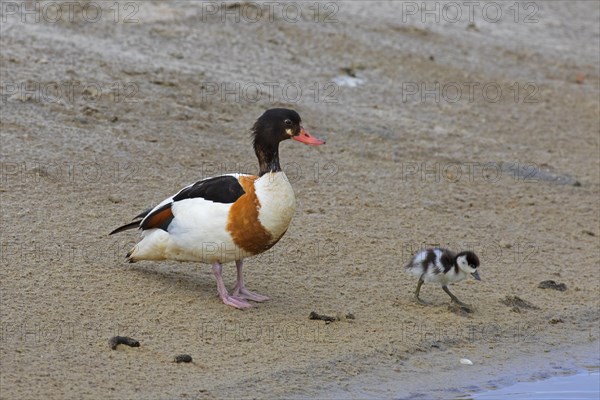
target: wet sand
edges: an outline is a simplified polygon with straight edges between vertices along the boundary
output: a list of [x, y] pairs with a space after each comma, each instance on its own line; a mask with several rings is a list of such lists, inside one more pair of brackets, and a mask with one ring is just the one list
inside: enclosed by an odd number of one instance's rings
[[[51, 23], [51, 10], [40, 6], [40, 21], [21, 22], [21, 10], [5, 9], [0, 31], [0, 61], [2, 88], [1, 153], [0, 398], [271, 398], [294, 397], [391, 397], [403, 394], [442, 398], [462, 392], [465, 375], [484, 370], [475, 387], [549, 353], [560, 367], [589, 345], [598, 352], [599, 228], [599, 6], [594, 2], [535, 2], [537, 9], [520, 8], [518, 18], [505, 4], [500, 22], [478, 11], [472, 24], [465, 15], [454, 24], [447, 15], [425, 21], [407, 2], [347, 2], [314, 4], [296, 3], [303, 16], [297, 22], [292, 9], [276, 9], [253, 22], [252, 3], [219, 8], [219, 3], [92, 3], [103, 7], [102, 17], [93, 23], [92, 9], [83, 3], [73, 9], [73, 23], [65, 16]], [[209, 266], [172, 262], [125, 264], [124, 255], [139, 237], [134, 232], [108, 237], [108, 232], [193, 181], [224, 172], [253, 172], [256, 163], [247, 131], [265, 109], [277, 106], [295, 108], [314, 137], [325, 137], [328, 144], [315, 149], [288, 142], [281, 145], [281, 160], [295, 190], [299, 208], [286, 235], [271, 251], [246, 262], [247, 286], [273, 299], [244, 312], [221, 304]], [[481, 283], [470, 279], [452, 286], [453, 293], [476, 308], [471, 315], [449, 307], [449, 297], [435, 285], [424, 285], [421, 294], [433, 304], [423, 308], [411, 299], [416, 283], [402, 268], [416, 250], [433, 245], [475, 250], [481, 260]], [[116, 334], [139, 339], [141, 347], [109, 349], [108, 340]], [[332, 316], [355, 315], [332, 323], [308, 319], [311, 311]], [[546, 279], [566, 284], [567, 291], [537, 288]], [[335, 77], [358, 78], [356, 87], [335, 85]], [[225, 265], [226, 283], [231, 287], [235, 278], [234, 265]], [[173, 363], [175, 355], [191, 354], [194, 363]], [[473, 367], [459, 364], [460, 357], [473, 360]], [[385, 382], [407, 383], [403, 389]]]

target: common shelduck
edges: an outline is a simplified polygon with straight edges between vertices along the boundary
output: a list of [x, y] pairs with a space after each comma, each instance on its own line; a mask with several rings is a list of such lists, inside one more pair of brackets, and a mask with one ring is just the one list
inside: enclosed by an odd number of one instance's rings
[[419, 279], [415, 293], [416, 300], [422, 304], [427, 304], [419, 298], [420, 289], [424, 282], [432, 282], [440, 284], [445, 292], [451, 297], [452, 301], [461, 306], [470, 308], [450, 292], [447, 285], [453, 283], [458, 282], [466, 278], [467, 274], [471, 274], [476, 280], [481, 280], [477, 270], [480, 263], [476, 254], [470, 251], [464, 251], [457, 254], [449, 250], [441, 248], [432, 248], [420, 251], [414, 256], [405, 268], [407, 272], [419, 277]]
[[[252, 306], [247, 300], [261, 302], [270, 299], [245, 289], [243, 277], [243, 259], [266, 251], [278, 242], [287, 231], [295, 210], [295, 198], [293, 190], [279, 163], [279, 143], [290, 138], [305, 144], [316, 146], [326, 143], [310, 135], [302, 126], [299, 114], [293, 110], [277, 108], [268, 110], [256, 121], [252, 128], [253, 145], [259, 164], [259, 176], [235, 173], [200, 180], [182, 189], [156, 206], [137, 215], [135, 221], [114, 230], [111, 234], [138, 227], [142, 232], [142, 239], [126, 256], [131, 263], [140, 260], [171, 260], [210, 263], [217, 282], [218, 295], [225, 304], [241, 309]], [[235, 261], [237, 269], [237, 279], [231, 296], [226, 288], [222, 276], [222, 263]]]

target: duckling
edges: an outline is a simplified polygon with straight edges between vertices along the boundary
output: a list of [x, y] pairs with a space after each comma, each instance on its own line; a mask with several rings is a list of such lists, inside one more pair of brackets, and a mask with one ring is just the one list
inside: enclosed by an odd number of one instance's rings
[[458, 282], [465, 279], [469, 273], [477, 280], [482, 281], [477, 270], [480, 263], [476, 254], [470, 251], [464, 251], [457, 254], [447, 249], [439, 248], [432, 248], [424, 250], [418, 252], [405, 267], [407, 272], [419, 277], [419, 279], [415, 293], [415, 297], [418, 302], [422, 304], [428, 304], [419, 298], [420, 288], [424, 282], [432, 282], [440, 284], [445, 292], [449, 295], [453, 302], [464, 308], [470, 309], [471, 307], [462, 302], [448, 290], [448, 284]]

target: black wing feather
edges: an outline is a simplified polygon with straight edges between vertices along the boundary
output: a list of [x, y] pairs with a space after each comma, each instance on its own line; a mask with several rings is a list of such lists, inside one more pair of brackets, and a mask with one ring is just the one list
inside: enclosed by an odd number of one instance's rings
[[197, 198], [202, 198], [206, 200], [218, 203], [233, 203], [246, 192], [243, 188], [236, 177], [232, 176], [220, 176], [218, 177], [210, 178], [197, 182], [190, 186], [180, 191], [173, 199], [174, 202], [186, 199]]
[[112, 235], [123, 231], [140, 227], [140, 222], [142, 222], [138, 220], [122, 226], [116, 229], [109, 233], [109, 235]]
[[154, 208], [155, 207], [150, 207], [133, 218], [133, 220], [140, 219], [142, 219], [146, 217]]

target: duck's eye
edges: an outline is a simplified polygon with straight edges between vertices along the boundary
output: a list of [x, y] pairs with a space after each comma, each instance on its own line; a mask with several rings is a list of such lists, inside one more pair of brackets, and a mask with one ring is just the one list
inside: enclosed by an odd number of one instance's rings
[[290, 126], [292, 125], [292, 121], [290, 119], [286, 119], [284, 122], [285, 125]]

